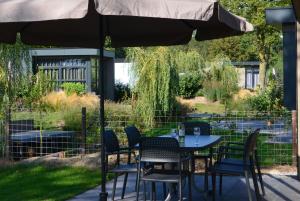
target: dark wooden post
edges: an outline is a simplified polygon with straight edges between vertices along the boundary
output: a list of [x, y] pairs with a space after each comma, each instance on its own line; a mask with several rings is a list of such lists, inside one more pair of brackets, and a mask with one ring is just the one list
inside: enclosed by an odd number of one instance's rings
[[5, 151], [4, 155], [5, 153], [5, 158], [8, 160], [10, 156], [10, 143], [9, 145], [10, 133], [9, 126], [11, 119], [11, 111], [9, 106], [6, 110], [5, 115]]
[[298, 125], [297, 130], [297, 174], [299, 181], [300, 179], [300, 133], [299, 135], [300, 130], [299, 125], [300, 127], [300, 111], [299, 113], [300, 105], [300, 22], [298, 22], [296, 23], [297, 41], [297, 88], [296, 86], [297, 90], [297, 124], [298, 122], [297, 127]]
[[83, 140], [82, 139], [83, 145], [83, 154], [87, 153], [86, 152], [86, 147], [87, 149], [86, 144], [86, 139], [87, 135], [86, 137], [87, 132], [86, 123], [86, 109], [84, 106], [82, 109], [82, 136], [81, 136]]
[[298, 150], [297, 141], [297, 112], [298, 111], [294, 110], [292, 112], [292, 164], [295, 165], [297, 164], [297, 155], [298, 151], [296, 150]]

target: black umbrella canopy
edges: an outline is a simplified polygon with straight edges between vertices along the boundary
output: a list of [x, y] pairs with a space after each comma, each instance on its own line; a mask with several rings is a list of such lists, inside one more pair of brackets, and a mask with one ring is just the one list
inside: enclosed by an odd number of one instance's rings
[[[198, 40], [207, 40], [242, 34], [242, 33], [253, 30], [253, 26], [244, 19], [232, 14], [221, 7], [216, 0], [108, 0], [9, 0], [0, 0], [0, 42], [15, 43], [17, 33], [21, 33], [21, 38], [24, 43], [34, 45], [48, 45], [70, 47], [81, 47], [98, 48], [101, 41], [99, 37], [101, 31], [104, 36], [110, 36], [113, 47], [138, 46], [169, 45], [187, 44], [190, 40], [194, 31], [197, 30], [195, 38]], [[100, 15], [102, 15], [102, 26], [99, 30], [100, 20]]]
[[292, 2], [294, 9], [297, 20], [300, 22], [300, 0], [292, 0]]

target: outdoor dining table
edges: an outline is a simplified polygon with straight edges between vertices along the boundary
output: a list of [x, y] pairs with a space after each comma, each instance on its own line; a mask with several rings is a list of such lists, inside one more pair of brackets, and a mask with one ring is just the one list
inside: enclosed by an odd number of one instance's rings
[[[182, 152], [192, 152], [201, 151], [207, 149], [209, 149], [221, 142], [222, 138], [222, 136], [216, 135], [202, 135], [198, 136], [192, 135], [185, 135], [184, 141], [179, 143], [180, 147]], [[193, 175], [192, 180], [192, 181], [194, 189], [200, 192], [202, 192], [204, 191], [196, 186], [195, 178]], [[173, 135], [169, 134], [167, 135], [163, 135], [160, 137], [174, 137]], [[169, 193], [166, 199], [167, 200], [171, 200], [171, 194]]]

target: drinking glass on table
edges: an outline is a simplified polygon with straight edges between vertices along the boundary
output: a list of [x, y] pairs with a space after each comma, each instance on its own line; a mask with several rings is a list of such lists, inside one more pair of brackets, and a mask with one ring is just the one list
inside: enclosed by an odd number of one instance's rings
[[171, 137], [176, 138], [177, 137], [177, 133], [176, 129], [171, 129]]
[[194, 134], [196, 137], [196, 139], [195, 144], [198, 145], [199, 143], [199, 136], [201, 135], [201, 131], [200, 127], [194, 127]]

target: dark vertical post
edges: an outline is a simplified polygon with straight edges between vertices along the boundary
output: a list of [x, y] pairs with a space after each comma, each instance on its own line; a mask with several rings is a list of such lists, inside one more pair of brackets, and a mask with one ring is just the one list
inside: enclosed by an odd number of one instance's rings
[[282, 25], [283, 33], [283, 55], [284, 77], [284, 104], [287, 108], [291, 110], [295, 110], [296, 108], [296, 88], [293, 86], [296, 86], [296, 46], [295, 39], [296, 35], [295, 30], [295, 23], [286, 23]]
[[300, 22], [296, 22], [296, 26], [297, 46], [297, 69], [297, 87], [296, 85], [297, 91], [297, 124], [297, 145], [298, 145], [297, 152], [297, 174], [299, 181], [300, 179], [300, 132], [300, 111], [299, 113], [300, 105]]
[[100, 124], [101, 144], [101, 171], [102, 177], [101, 186], [100, 201], [107, 201], [108, 194], [106, 191], [106, 166], [105, 153], [105, 149], [104, 145], [105, 143], [103, 135], [105, 130], [104, 106], [104, 72], [104, 43], [104, 39], [105, 41], [103, 26], [103, 16], [99, 15], [100, 19], [99, 20], [99, 25], [100, 45], [99, 68], [99, 76], [98, 78], [99, 86], [100, 108], [100, 112], [99, 116], [100, 120]]
[[294, 110], [292, 112], [292, 164], [295, 165], [296, 165], [297, 161], [297, 148], [298, 150], [297, 143], [297, 112], [298, 111]]
[[11, 116], [11, 110], [9, 105], [6, 109], [5, 116], [5, 145], [4, 149], [5, 153], [5, 157], [8, 161], [10, 157], [10, 130], [9, 126], [10, 128]]
[[87, 130], [86, 125], [86, 109], [84, 106], [82, 109], [82, 137], [84, 145], [82, 146], [84, 146], [83, 151], [84, 155], [86, 152], [86, 140], [87, 134], [86, 136], [87, 131], [86, 128]]

